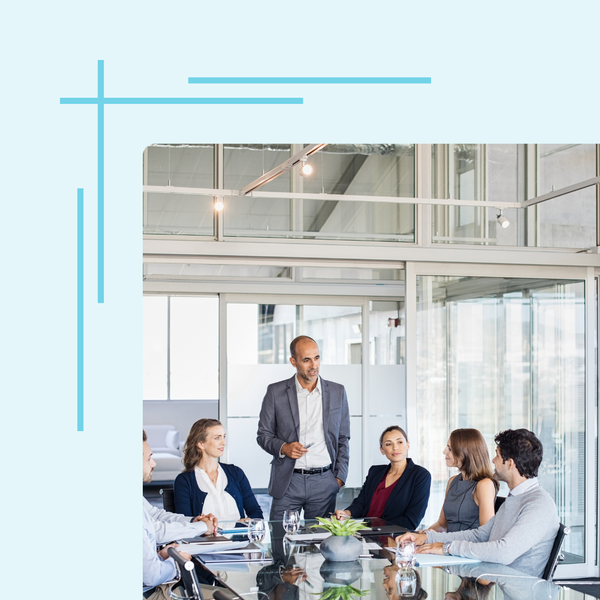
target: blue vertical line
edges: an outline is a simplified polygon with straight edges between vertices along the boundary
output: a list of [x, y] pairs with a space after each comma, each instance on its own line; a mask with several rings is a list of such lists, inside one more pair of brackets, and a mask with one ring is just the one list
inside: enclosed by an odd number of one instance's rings
[[83, 227], [83, 189], [78, 187], [77, 192], [77, 431], [83, 431], [83, 418], [84, 364], [83, 360], [84, 350], [84, 343], [83, 294], [84, 275], [83, 264], [83, 238], [84, 234]]
[[104, 303], [104, 60], [98, 60], [98, 208], [98, 266], [97, 270], [98, 284], [98, 303]]

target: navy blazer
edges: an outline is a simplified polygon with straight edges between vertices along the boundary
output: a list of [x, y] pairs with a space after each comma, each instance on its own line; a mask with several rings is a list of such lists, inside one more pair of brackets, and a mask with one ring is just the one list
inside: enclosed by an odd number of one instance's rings
[[[421, 521], [425, 514], [430, 494], [431, 474], [424, 468], [416, 464], [408, 457], [406, 469], [397, 482], [385, 506], [382, 518], [387, 521], [414, 531]], [[353, 518], [367, 517], [373, 496], [377, 487], [390, 468], [389, 465], [376, 465], [371, 467], [359, 495], [346, 510], [349, 510]]]
[[[247, 516], [253, 518], [263, 518], [263, 513], [253, 493], [249, 482], [242, 469], [234, 465], [219, 463], [227, 477], [228, 482], [225, 491], [231, 495], [235, 500], [240, 513], [240, 518]], [[175, 513], [193, 517], [202, 514], [204, 502], [207, 494], [199, 488], [194, 470], [180, 473], [176, 478], [174, 484], [174, 491]]]

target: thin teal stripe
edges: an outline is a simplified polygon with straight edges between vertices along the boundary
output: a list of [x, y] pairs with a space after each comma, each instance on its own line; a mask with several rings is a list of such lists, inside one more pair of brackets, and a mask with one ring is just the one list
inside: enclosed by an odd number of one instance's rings
[[84, 314], [83, 297], [84, 275], [83, 262], [84, 254], [83, 239], [84, 235], [83, 220], [83, 189], [78, 187], [77, 192], [77, 431], [83, 431], [83, 412], [84, 390]]
[[[205, 105], [219, 104], [240, 105], [261, 105], [280, 104], [284, 105], [303, 104], [303, 98], [298, 97], [290, 98], [278, 98], [274, 97], [260, 98], [235, 98], [230, 98], [103, 98], [103, 104], [124, 105]], [[87, 105], [99, 104], [99, 98], [60, 98], [60, 104], [89, 104]]]
[[431, 84], [431, 77], [189, 77], [187, 81], [191, 84]]
[[97, 243], [98, 247], [97, 268], [97, 299], [98, 303], [104, 303], [104, 285], [105, 281], [104, 264], [105, 221], [104, 198], [104, 60], [98, 60], [98, 158], [98, 182], [98, 205], [97, 209], [98, 213], [98, 238]]

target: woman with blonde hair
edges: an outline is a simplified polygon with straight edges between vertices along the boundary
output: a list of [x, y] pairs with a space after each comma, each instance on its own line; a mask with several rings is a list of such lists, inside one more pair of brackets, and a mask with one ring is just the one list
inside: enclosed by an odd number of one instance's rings
[[263, 519], [263, 513], [253, 493], [247, 478], [242, 469], [234, 465], [219, 462], [225, 447], [225, 431], [220, 421], [213, 419], [199, 419], [192, 427], [185, 443], [183, 461], [186, 470], [178, 475], [174, 483], [175, 512], [189, 516], [212, 512], [220, 521], [238, 520], [247, 517]]
[[443, 452], [447, 466], [459, 468], [459, 473], [451, 478], [448, 483], [444, 502], [437, 522], [428, 529], [439, 532], [451, 532], [477, 528], [483, 525], [495, 515], [494, 504], [499, 485], [494, 477], [487, 445], [481, 433], [475, 429], [466, 428], [453, 430]]

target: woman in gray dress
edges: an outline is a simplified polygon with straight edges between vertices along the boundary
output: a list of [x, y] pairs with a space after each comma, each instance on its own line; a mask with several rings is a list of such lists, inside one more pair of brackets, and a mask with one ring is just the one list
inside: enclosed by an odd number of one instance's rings
[[445, 500], [438, 521], [428, 528], [438, 532], [450, 532], [477, 528], [483, 525], [495, 515], [494, 504], [498, 488], [498, 484], [494, 478], [487, 445], [481, 433], [475, 429], [458, 429], [453, 431], [443, 452], [447, 467], [457, 467], [460, 472], [449, 480], [446, 491]]

